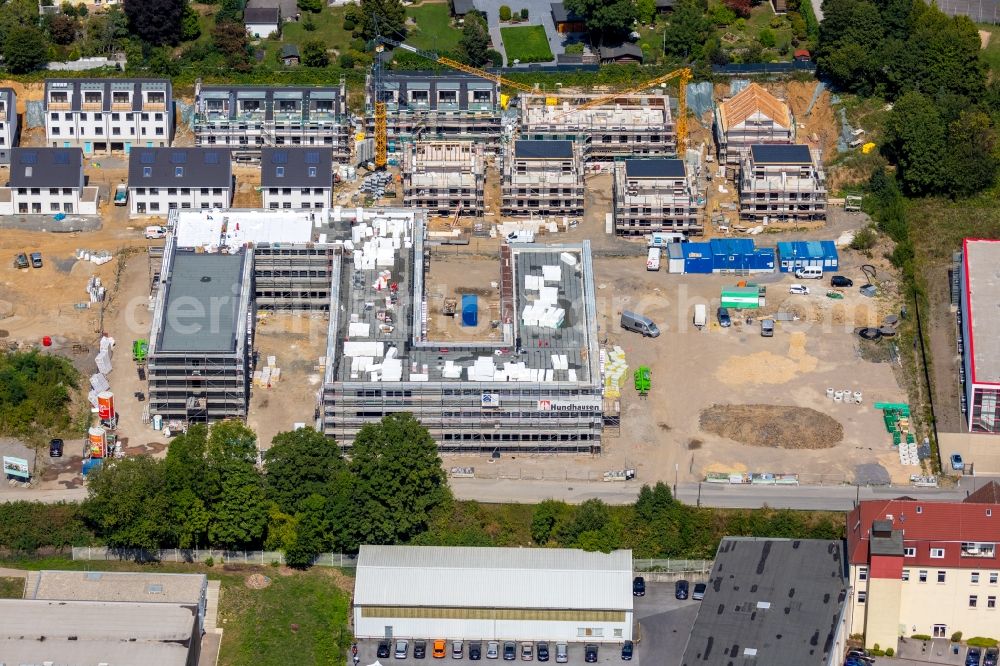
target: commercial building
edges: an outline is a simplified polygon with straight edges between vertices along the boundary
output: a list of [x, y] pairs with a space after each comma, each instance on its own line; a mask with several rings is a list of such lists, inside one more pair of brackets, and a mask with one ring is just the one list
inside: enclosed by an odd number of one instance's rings
[[0, 655], [7, 664], [141, 664], [145, 666], [198, 666], [202, 639], [196, 614], [190, 607], [177, 604], [0, 599]]
[[232, 148], [236, 158], [256, 158], [264, 146], [328, 146], [335, 163], [346, 163], [350, 160], [352, 139], [347, 104], [346, 84], [342, 81], [339, 86], [317, 87], [275, 87], [228, 85], [204, 85], [198, 80], [195, 89], [195, 111], [193, 123], [196, 146], [220, 146]]
[[809, 266], [818, 266], [825, 272], [833, 272], [839, 268], [839, 256], [835, 241], [782, 241], [777, 244], [777, 251], [779, 271], [784, 273], [793, 272], [797, 269]]
[[841, 541], [774, 539], [727, 537], [720, 543], [705, 594], [681, 661], [682, 666], [723, 666], [753, 664], [772, 666], [840, 666], [849, 634], [847, 571]]
[[533, 140], [570, 140], [581, 144], [583, 158], [588, 159], [608, 159], [636, 156], [675, 156], [677, 151], [676, 124], [671, 113], [669, 97], [661, 94], [643, 95], [623, 95], [611, 101], [581, 109], [576, 108], [602, 96], [596, 94], [554, 98], [539, 94], [523, 94], [518, 98], [521, 109], [521, 138]]
[[446, 638], [450, 640], [534, 640], [620, 643], [633, 637], [632, 554], [628, 549], [605, 553], [566, 549], [387, 546], [362, 545], [358, 557], [353, 609], [355, 635], [364, 638], [396, 637], [401, 638]]
[[740, 165], [753, 145], [778, 144], [792, 144], [795, 139], [795, 123], [788, 106], [785, 102], [776, 98], [754, 81], [737, 94], [718, 103], [715, 108], [714, 131], [720, 164], [735, 166]]
[[430, 214], [443, 216], [458, 215], [481, 217], [485, 209], [485, 167], [482, 146], [476, 143], [463, 141], [435, 142], [420, 141], [409, 144], [404, 151], [404, 165], [402, 171], [404, 204], [408, 207], [426, 208]]
[[715, 239], [705, 242], [672, 243], [666, 246], [668, 272], [694, 274], [729, 273], [740, 275], [773, 272], [775, 267], [775, 253], [773, 248], [756, 248], [752, 239], [740, 238]]
[[681, 232], [692, 235], [703, 233], [703, 228], [699, 212], [699, 196], [694, 178], [688, 172], [684, 161], [677, 159], [631, 159], [615, 163], [613, 184], [615, 233], [624, 236], [636, 236], [663, 231]]
[[224, 149], [208, 148], [137, 148], [132, 150], [129, 159], [129, 208], [131, 216], [166, 216], [172, 209], [222, 209], [231, 206], [234, 188], [230, 152]]
[[548, 216], [583, 215], [584, 189], [583, 164], [579, 144], [566, 140], [516, 140], [509, 145], [503, 158], [501, 191], [502, 199], [501, 214], [507, 216]]
[[11, 149], [17, 145], [19, 137], [19, 119], [16, 104], [16, 94], [12, 88], [0, 88], [0, 164], [9, 164], [11, 157]]
[[11, 159], [9, 179], [5, 187], [0, 187], [0, 214], [97, 214], [99, 191], [97, 187], [86, 187], [82, 151], [78, 148], [14, 148], [11, 152]]
[[[385, 71], [383, 75], [382, 95], [387, 111], [387, 148], [390, 153], [401, 152], [406, 142], [417, 140], [453, 139], [472, 140], [492, 146], [499, 146], [501, 130], [499, 85], [495, 82], [466, 74], [410, 71]], [[366, 114], [369, 134], [374, 134], [374, 111], [375, 99], [374, 82], [370, 74], [366, 86]]]
[[129, 153], [133, 147], [165, 147], [171, 144], [174, 129], [172, 87], [168, 79], [50, 79], [46, 80], [43, 102], [45, 115], [46, 141], [49, 147], [80, 147], [86, 155], [119, 152]]
[[984, 433], [1000, 433], [1000, 314], [997, 309], [1000, 304], [1000, 285], [996, 278], [996, 269], [1000, 264], [1000, 240], [966, 239], [963, 243], [962, 262], [959, 274], [958, 350], [962, 356], [962, 370], [961, 374], [963, 402], [969, 432]]
[[826, 220], [827, 199], [826, 178], [818, 153], [812, 153], [806, 145], [757, 144], [751, 146], [749, 152], [743, 156], [739, 178], [739, 195], [740, 219], [760, 223], [783, 221], [813, 222]]
[[329, 208], [331, 204], [333, 185], [332, 156], [329, 151], [316, 148], [283, 148], [266, 147], [262, 149], [261, 164], [261, 184], [264, 208], [272, 210], [277, 209], [318, 209]]
[[921, 634], [945, 639], [960, 630], [966, 637], [995, 635], [998, 622], [997, 600], [1000, 595], [1000, 562], [996, 553], [1000, 538], [1000, 488], [992, 481], [960, 502], [923, 501], [906, 498], [863, 501], [847, 516], [847, 536], [853, 616], [852, 633], [864, 633], [866, 646], [896, 647], [898, 638]]

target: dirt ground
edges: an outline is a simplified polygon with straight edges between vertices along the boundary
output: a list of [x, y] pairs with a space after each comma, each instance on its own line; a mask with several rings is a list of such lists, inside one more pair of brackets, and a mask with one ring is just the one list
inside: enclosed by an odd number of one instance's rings
[[[492, 324], [500, 320], [499, 275], [499, 263], [495, 260], [469, 262], [463, 255], [450, 250], [453, 246], [431, 248], [430, 269], [427, 277], [428, 333], [430, 339], [444, 341], [470, 341], [474, 340], [497, 341], [502, 339], [502, 332]], [[461, 309], [461, 298], [464, 293], [478, 296], [478, 321], [476, 326], [467, 326], [463, 324]], [[457, 308], [453, 317], [443, 314], [445, 299], [455, 299]]]
[[701, 411], [700, 426], [702, 430], [753, 446], [764, 446], [788, 449], [820, 449], [833, 447], [843, 438], [843, 427], [839, 422], [826, 414], [810, 408], [763, 404], [759, 405], [714, 405]]

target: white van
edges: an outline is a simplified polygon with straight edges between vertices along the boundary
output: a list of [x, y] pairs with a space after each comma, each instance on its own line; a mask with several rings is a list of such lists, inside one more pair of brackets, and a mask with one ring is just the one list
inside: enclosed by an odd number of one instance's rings
[[804, 266], [795, 270], [794, 274], [797, 279], [822, 279], [823, 275], [823, 268], [820, 266]]
[[165, 226], [147, 226], [144, 233], [145, 239], [160, 239], [165, 238], [167, 230]]
[[661, 248], [657, 247], [650, 247], [648, 251], [647, 260], [647, 271], [658, 271], [660, 267]]
[[705, 304], [696, 304], [694, 307], [693, 323], [696, 328], [701, 329], [707, 324], [707, 310]]

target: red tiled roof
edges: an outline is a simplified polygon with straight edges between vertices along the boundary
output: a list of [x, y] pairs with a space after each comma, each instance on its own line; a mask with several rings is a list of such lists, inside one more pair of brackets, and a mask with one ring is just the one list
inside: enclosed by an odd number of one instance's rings
[[[1000, 548], [1000, 504], [993, 502], [949, 502], [919, 501], [908, 499], [862, 501], [848, 516], [847, 529], [848, 552], [851, 564], [864, 564], [868, 562], [869, 541], [872, 521], [892, 519], [893, 530], [903, 530], [904, 547], [916, 547], [916, 556], [904, 558], [905, 565], [962, 568], [983, 568], [1000, 566], [1000, 552], [993, 558], [961, 557], [961, 542], [995, 543]], [[930, 558], [930, 548], [944, 548], [945, 558]]]
[[964, 501], [966, 503], [991, 504], [1000, 504], [1000, 483], [995, 481], [991, 481], [977, 490], [967, 497]]

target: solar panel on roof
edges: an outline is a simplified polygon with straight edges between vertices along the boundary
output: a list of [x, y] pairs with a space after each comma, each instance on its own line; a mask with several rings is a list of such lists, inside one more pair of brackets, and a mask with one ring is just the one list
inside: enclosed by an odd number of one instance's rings
[[272, 164], [286, 164], [288, 160], [288, 155], [286, 151], [276, 151], [272, 153]]
[[217, 152], [213, 151], [204, 153], [204, 164], [219, 164], [219, 156]]
[[59, 151], [54, 154], [53, 160], [55, 164], [69, 164], [69, 153], [64, 151]]
[[171, 157], [170, 160], [172, 164], [185, 164], [187, 160], [187, 153], [182, 151], [176, 151], [171, 153]]
[[155, 164], [155, 154], [151, 152], [147, 151], [140, 154], [140, 160], [142, 164]]
[[319, 152], [315, 151], [308, 151], [305, 155], [305, 162], [308, 164], [319, 164], [320, 160], [320, 156]]
[[37, 163], [37, 153], [33, 151], [31, 152], [22, 152], [20, 156], [20, 163], [28, 165]]

